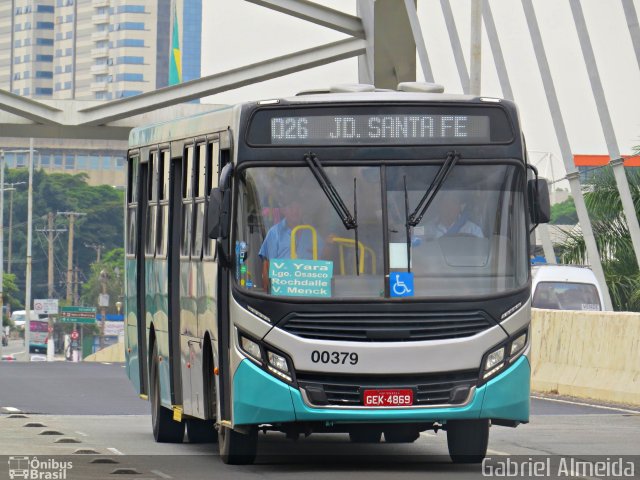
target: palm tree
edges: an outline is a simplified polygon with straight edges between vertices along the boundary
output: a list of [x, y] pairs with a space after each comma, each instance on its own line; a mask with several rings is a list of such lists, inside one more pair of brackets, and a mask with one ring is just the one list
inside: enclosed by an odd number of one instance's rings
[[[633, 248], [627, 224], [624, 217], [620, 198], [612, 169], [608, 166], [598, 170], [583, 186], [585, 202], [591, 218], [594, 235], [601, 257], [607, 283], [615, 310], [630, 311], [640, 311], [640, 272]], [[560, 247], [562, 251], [560, 256], [563, 263], [578, 264], [588, 264], [585, 243], [581, 232], [574, 231], [569, 233]], [[640, 169], [628, 168], [626, 171], [637, 216], [640, 214]]]

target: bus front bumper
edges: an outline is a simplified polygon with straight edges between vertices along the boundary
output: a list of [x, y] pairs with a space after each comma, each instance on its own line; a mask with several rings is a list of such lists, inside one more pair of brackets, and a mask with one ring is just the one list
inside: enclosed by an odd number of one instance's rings
[[341, 423], [364, 422], [445, 422], [449, 420], [486, 418], [525, 422], [529, 421], [530, 385], [530, 365], [527, 357], [523, 356], [518, 359], [506, 370], [475, 390], [473, 397], [469, 403], [460, 407], [430, 408], [374, 408], [370, 409], [326, 408], [311, 407], [306, 405], [299, 390], [292, 387], [265, 372], [245, 358], [237, 368], [233, 381], [233, 425], [239, 425], [321, 421]]

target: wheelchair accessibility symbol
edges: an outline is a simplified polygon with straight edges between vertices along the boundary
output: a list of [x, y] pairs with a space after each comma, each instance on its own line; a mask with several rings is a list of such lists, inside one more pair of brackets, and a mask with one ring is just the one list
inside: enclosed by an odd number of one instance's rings
[[414, 278], [413, 273], [405, 272], [392, 272], [390, 275], [390, 297], [401, 297], [414, 296], [414, 286], [413, 288]]

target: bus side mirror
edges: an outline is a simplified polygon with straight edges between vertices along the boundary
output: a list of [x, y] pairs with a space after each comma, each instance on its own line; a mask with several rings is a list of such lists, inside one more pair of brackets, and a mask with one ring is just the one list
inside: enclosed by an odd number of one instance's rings
[[549, 223], [551, 214], [549, 192], [548, 185], [546, 179], [539, 178], [537, 179], [532, 179], [528, 181], [528, 197], [529, 201], [530, 217], [533, 224]]
[[216, 187], [211, 190], [207, 214], [207, 232], [210, 239], [227, 239], [229, 229], [230, 193], [228, 189], [224, 191]]

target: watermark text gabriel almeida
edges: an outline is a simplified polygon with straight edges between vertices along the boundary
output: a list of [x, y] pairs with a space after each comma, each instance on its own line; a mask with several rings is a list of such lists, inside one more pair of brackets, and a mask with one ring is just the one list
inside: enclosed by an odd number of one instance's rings
[[531, 457], [524, 459], [520, 457], [515, 459], [508, 457], [486, 457], [482, 463], [482, 475], [489, 477], [615, 477], [619, 478], [635, 476], [635, 466], [633, 462], [624, 460], [620, 458], [601, 457], [594, 461], [563, 457], [555, 458], [553, 462], [551, 457], [535, 459]]
[[8, 460], [9, 470], [9, 478], [12, 480], [16, 479], [35, 480], [67, 480], [67, 471], [73, 469], [73, 462], [69, 461], [62, 461], [49, 458], [41, 461], [37, 456], [32, 458], [25, 456], [10, 456]]

